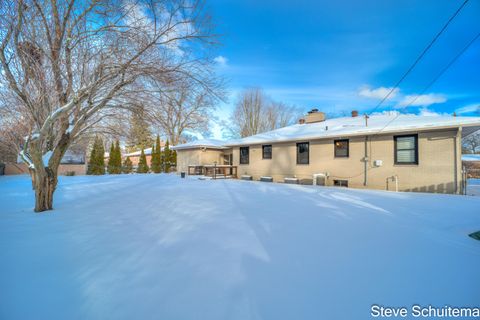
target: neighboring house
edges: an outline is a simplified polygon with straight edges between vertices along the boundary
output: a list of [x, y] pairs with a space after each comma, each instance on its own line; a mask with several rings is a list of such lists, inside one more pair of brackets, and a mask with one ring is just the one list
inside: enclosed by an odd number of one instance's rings
[[[141, 151], [136, 151], [134, 152], [133, 152], [122, 155], [122, 163], [128, 156], [132, 162], [133, 167], [139, 166], [138, 165], [140, 159]], [[149, 166], [151, 165], [151, 161], [152, 155], [151, 157], [152, 152], [152, 148], [148, 148], [143, 150], [146, 157], [147, 165]], [[163, 153], [164, 149], [164, 146], [161, 146], [161, 150]]]
[[480, 178], [480, 154], [463, 154], [462, 157], [463, 167], [465, 168], [466, 172], [468, 178]]
[[[71, 174], [78, 175], [82, 175], [86, 174], [86, 169], [85, 154], [78, 152], [73, 152], [68, 150], [65, 154], [58, 169], [58, 174], [61, 175]], [[26, 164], [22, 162], [20, 155], [17, 159], [17, 163], [9, 163], [5, 164], [4, 173], [5, 175], [9, 175], [28, 174], [29, 172], [28, 168]]]
[[172, 147], [172, 149], [177, 151], [177, 172], [188, 172], [188, 166], [199, 166], [216, 164], [223, 165], [223, 164], [230, 165], [232, 160], [227, 151], [231, 148], [224, 147], [225, 141], [212, 139], [202, 139]]
[[[464, 184], [462, 172], [461, 143], [462, 138], [480, 129], [480, 117], [426, 116], [387, 114], [373, 115], [369, 117], [357, 116], [358, 112], [352, 112], [352, 117], [345, 117], [326, 120], [324, 114], [313, 109], [301, 123], [249, 137], [225, 142], [217, 147], [228, 147], [218, 155], [233, 159], [232, 164], [238, 167], [239, 175], [249, 175], [255, 180], [265, 177], [269, 177], [278, 182], [291, 181], [307, 184], [315, 183], [330, 186], [343, 186], [362, 188], [447, 193], [462, 193]], [[183, 155], [179, 152], [177, 162], [188, 163], [188, 159], [182, 159]]]
[[[132, 162], [133, 167], [137, 167], [140, 159], [141, 151], [136, 151], [134, 152], [133, 152], [122, 155], [122, 163], [128, 156]], [[146, 157], [148, 167], [149, 166], [151, 165], [151, 158], [152, 148], [148, 148], [143, 150]], [[163, 152], [163, 148], [162, 146], [162, 150]], [[106, 162], [107, 163], [108, 159]]]

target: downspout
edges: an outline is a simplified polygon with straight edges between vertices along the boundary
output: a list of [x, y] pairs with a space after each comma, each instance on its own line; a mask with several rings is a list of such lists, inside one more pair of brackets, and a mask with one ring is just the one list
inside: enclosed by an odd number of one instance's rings
[[458, 170], [459, 164], [460, 162], [461, 165], [461, 161], [459, 162], [459, 157], [461, 153], [462, 152], [459, 153], [458, 147], [461, 146], [462, 127], [460, 126], [459, 126], [456, 137], [455, 136], [454, 143], [454, 176], [455, 190], [455, 194], [461, 194], [462, 190], [461, 191], [462, 187], [459, 184], [458, 173], [462, 171], [460, 170], [461, 171]]
[[365, 136], [364, 154], [364, 186], [367, 186], [368, 178], [367, 179], [368, 163], [369, 159], [368, 158], [368, 136]]

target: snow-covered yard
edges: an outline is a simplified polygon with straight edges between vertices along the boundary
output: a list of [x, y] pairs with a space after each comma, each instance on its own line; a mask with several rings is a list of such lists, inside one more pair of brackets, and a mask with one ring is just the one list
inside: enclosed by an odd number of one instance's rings
[[476, 196], [480, 196], [480, 179], [468, 179], [467, 188], [467, 194], [470, 195]]
[[468, 237], [469, 233], [480, 230], [480, 197], [474, 197], [370, 191], [275, 184], [231, 180], [201, 181], [197, 179], [181, 179], [174, 175], [124, 175], [92, 177], [62, 177], [56, 194], [55, 211], [44, 214], [32, 213], [33, 197], [28, 177], [0, 177], [0, 319], [276, 319], [369, 319], [371, 304], [394, 306], [429, 305], [478, 306], [480, 301], [480, 242]]

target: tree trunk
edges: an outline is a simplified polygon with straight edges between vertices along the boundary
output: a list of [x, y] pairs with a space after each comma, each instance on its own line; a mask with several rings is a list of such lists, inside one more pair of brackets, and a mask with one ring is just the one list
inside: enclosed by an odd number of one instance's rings
[[35, 186], [35, 212], [41, 212], [53, 209], [53, 195], [56, 188], [57, 182], [57, 169], [52, 169], [47, 167], [42, 170], [40, 169], [35, 170], [34, 180]]

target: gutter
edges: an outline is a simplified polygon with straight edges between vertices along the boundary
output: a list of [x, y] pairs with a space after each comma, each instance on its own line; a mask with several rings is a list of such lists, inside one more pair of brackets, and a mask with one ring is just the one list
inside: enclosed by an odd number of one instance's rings
[[203, 149], [222, 150], [230, 149], [230, 147], [220, 146], [209, 146], [197, 145], [197, 146], [179, 147], [172, 147], [171, 150], [186, 150]]
[[458, 173], [459, 173], [458, 167], [459, 165], [459, 157], [460, 159], [460, 165], [461, 163], [461, 151], [460, 149], [460, 153], [458, 149], [460, 145], [461, 148], [462, 130], [462, 126], [459, 126], [458, 129], [457, 134], [454, 139], [454, 176], [455, 190], [455, 194], [461, 194], [463, 190], [462, 186], [459, 185]]

